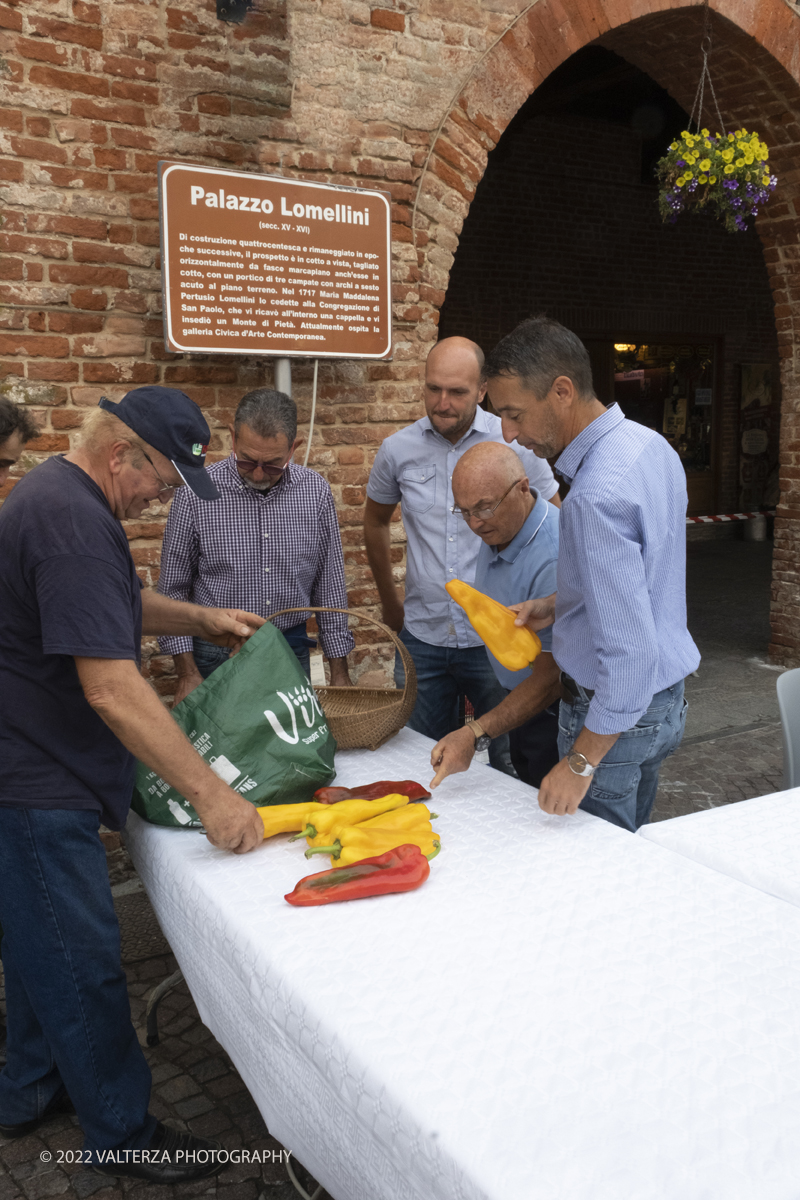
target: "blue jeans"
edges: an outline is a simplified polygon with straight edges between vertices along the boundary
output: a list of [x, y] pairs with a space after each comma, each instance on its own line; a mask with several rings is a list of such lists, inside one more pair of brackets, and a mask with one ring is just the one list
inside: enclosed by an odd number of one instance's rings
[[[417, 701], [408, 722], [410, 728], [438, 741], [459, 726], [459, 697], [463, 692], [470, 701], [478, 718], [501, 702], [507, 693], [495, 676], [483, 646], [462, 649], [436, 646], [421, 641], [404, 628], [398, 635], [413, 659], [417, 676]], [[510, 756], [508, 734], [491, 740], [489, 751], [490, 765], [507, 774], [514, 774]], [[396, 686], [402, 688], [405, 682], [405, 673], [401, 658], [396, 654], [394, 675]]]
[[[220, 647], [196, 637], [193, 641], [193, 656], [199, 672], [205, 680], [224, 662], [231, 656], [228, 648]], [[316, 640], [308, 637], [304, 621], [287, 630], [281, 630], [307, 676], [310, 675], [310, 648], [317, 645]]]
[[120, 960], [120, 934], [109, 885], [105, 851], [98, 835], [99, 815], [89, 811], [0, 807], [0, 920], [4, 929], [3, 952], [7, 1006], [7, 1063], [0, 1075], [0, 1124], [18, 1124], [40, 1116], [50, 1102], [67, 1092], [75, 1107], [85, 1137], [84, 1149], [141, 1149], [149, 1144], [157, 1123], [148, 1113], [152, 1077], [131, 1021], [126, 979]]
[[[590, 787], [581, 804], [583, 810], [633, 832], [648, 821], [656, 796], [660, 763], [678, 748], [683, 735], [688, 704], [684, 697], [684, 680], [654, 695], [647, 710], [634, 727], [622, 733], [596, 769]], [[588, 698], [569, 704], [562, 700], [560, 705], [558, 747], [561, 758], [568, 753], [583, 727], [589, 706]]]

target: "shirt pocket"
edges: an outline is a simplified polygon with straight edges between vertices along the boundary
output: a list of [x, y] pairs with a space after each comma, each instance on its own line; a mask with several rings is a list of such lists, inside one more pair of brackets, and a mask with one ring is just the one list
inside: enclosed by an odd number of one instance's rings
[[420, 513], [428, 511], [433, 505], [435, 501], [436, 483], [436, 464], [408, 467], [403, 470], [401, 483], [402, 499], [402, 506], [413, 512]]

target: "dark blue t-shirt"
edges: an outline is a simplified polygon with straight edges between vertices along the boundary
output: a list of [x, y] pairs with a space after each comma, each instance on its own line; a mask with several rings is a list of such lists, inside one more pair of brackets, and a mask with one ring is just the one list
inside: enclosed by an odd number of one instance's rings
[[49, 809], [93, 809], [112, 830], [124, 826], [132, 793], [135, 759], [85, 700], [73, 656], [139, 661], [142, 618], [141, 589], [124, 532], [98, 485], [79, 467], [58, 456], [35, 468], [15, 486], [0, 512], [0, 805]]

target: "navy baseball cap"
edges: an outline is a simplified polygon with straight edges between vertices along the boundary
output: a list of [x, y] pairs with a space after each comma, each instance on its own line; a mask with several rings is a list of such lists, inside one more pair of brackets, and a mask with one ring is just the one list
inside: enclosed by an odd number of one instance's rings
[[198, 406], [185, 394], [179, 390], [160, 386], [146, 386], [129, 391], [117, 404], [102, 396], [98, 405], [112, 414], [128, 426], [141, 438], [170, 460], [186, 484], [202, 499], [211, 501], [219, 498], [219, 492], [204, 467], [205, 456], [210, 438], [209, 427]]

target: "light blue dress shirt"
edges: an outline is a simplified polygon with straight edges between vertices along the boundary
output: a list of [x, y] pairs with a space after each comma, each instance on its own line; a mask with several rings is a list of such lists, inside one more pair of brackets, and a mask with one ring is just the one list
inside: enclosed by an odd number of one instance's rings
[[[506, 606], [530, 599], [550, 596], [556, 589], [556, 572], [559, 547], [559, 510], [541, 497], [537, 497], [534, 506], [514, 539], [501, 551], [480, 542], [474, 587]], [[487, 648], [487, 653], [496, 676], [503, 687], [510, 690], [531, 674], [531, 668], [512, 671], [502, 665]], [[539, 632], [543, 651], [552, 650], [552, 626]]]
[[676, 683], [697, 668], [701, 657], [687, 629], [685, 585], [687, 491], [685, 474], [678, 456], [661, 435], [625, 418], [618, 405], [613, 405], [578, 435], [560, 455], [555, 468], [572, 486], [561, 508], [556, 614], [553, 630], [553, 651], [557, 664], [580, 685], [594, 690], [585, 725], [597, 734], [617, 734], [633, 727], [649, 706], [652, 695]]
[[[374, 461], [367, 487], [367, 496], [379, 505], [400, 503], [407, 540], [407, 559], [405, 589], [405, 627], [417, 639], [435, 646], [465, 648], [482, 645], [460, 606], [450, 599], [444, 585], [454, 578], [473, 585], [480, 542], [460, 516], [453, 515], [452, 474], [458, 459], [472, 446], [489, 440], [503, 444], [501, 420], [478, 406], [472, 426], [455, 445], [436, 431], [427, 416], [388, 437], [382, 444]], [[512, 441], [511, 446], [519, 456], [530, 483], [546, 500], [557, 493], [558, 486], [547, 463]]]

